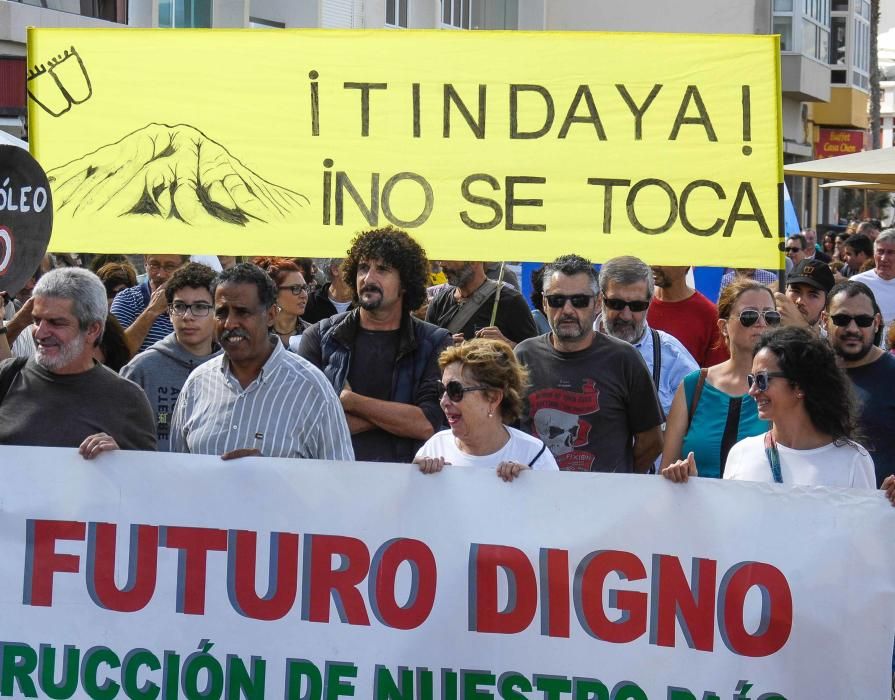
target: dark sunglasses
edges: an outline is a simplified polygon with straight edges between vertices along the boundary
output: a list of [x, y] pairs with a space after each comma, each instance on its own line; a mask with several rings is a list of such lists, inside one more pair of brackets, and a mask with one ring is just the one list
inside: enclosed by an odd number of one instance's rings
[[566, 295], [560, 294], [552, 294], [544, 296], [549, 307], [554, 308], [563, 308], [568, 300], [574, 308], [587, 308], [595, 297], [593, 295], [581, 294]]
[[786, 254], [790, 254], [795, 253], [802, 252], [801, 248], [792, 247], [788, 247], [784, 249]]
[[835, 314], [829, 317], [835, 326], [840, 327], [847, 327], [853, 320], [859, 328], [866, 328], [871, 326], [875, 320], [874, 316], [865, 314], [852, 316], [847, 314]]
[[750, 327], [756, 323], [760, 317], [764, 318], [765, 323], [769, 326], [778, 326], [781, 322], [781, 314], [777, 311], [761, 311], [748, 309], [741, 312], [737, 318], [738, 318], [742, 326], [746, 327]]
[[767, 391], [771, 379], [776, 378], [782, 378], [786, 375], [782, 372], [778, 372], [760, 371], [753, 374], [748, 374], [746, 378], [747, 380], [747, 386], [751, 389], [755, 385], [758, 391], [763, 392]]
[[437, 381], [436, 386], [439, 400], [443, 397], [445, 393], [452, 402], [459, 403], [463, 398], [466, 392], [486, 390], [492, 388], [486, 385], [464, 386], [458, 381], [452, 380], [445, 385], [442, 381]]
[[303, 293], [309, 293], [311, 287], [307, 284], [294, 284], [296, 285], [283, 286], [279, 286], [277, 290], [289, 290], [294, 296], [298, 296]]
[[645, 311], [649, 308], [650, 302], [641, 300], [631, 301], [620, 299], [604, 297], [603, 302], [609, 309], [616, 311], [622, 311], [626, 306], [630, 308], [632, 312], [641, 312]]

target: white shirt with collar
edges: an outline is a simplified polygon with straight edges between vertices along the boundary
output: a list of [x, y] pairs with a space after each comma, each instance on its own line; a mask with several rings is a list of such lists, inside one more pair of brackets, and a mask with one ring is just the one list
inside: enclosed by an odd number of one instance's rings
[[272, 352], [256, 378], [245, 389], [232, 373], [227, 356], [223, 354], [204, 363], [189, 375], [177, 400], [171, 427], [170, 451], [218, 455], [237, 449], [259, 448], [262, 456], [354, 461], [354, 454], [349, 429], [339, 398], [321, 371], [299, 356], [286, 350], [279, 341], [274, 339]]

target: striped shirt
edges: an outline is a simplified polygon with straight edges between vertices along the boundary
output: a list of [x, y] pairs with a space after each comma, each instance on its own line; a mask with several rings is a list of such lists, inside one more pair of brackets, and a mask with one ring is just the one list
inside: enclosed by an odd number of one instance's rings
[[[110, 312], [118, 321], [123, 329], [127, 329], [146, 308], [151, 294], [148, 281], [144, 281], [137, 286], [125, 289], [118, 293], [115, 297], [110, 308]], [[174, 331], [167, 310], [156, 318], [139, 349], [140, 352], [169, 335]]]
[[339, 399], [321, 371], [302, 358], [286, 350], [279, 341], [275, 341], [274, 349], [257, 378], [244, 390], [231, 371], [225, 354], [215, 357], [196, 369], [189, 375], [177, 400], [170, 433], [170, 448], [172, 452], [220, 455], [233, 450], [256, 448], [266, 457], [286, 457], [354, 461], [350, 432]]

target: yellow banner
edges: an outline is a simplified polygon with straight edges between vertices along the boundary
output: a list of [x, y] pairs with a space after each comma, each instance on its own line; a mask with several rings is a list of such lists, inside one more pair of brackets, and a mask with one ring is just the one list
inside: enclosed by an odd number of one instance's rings
[[101, 252], [339, 256], [359, 230], [392, 224], [414, 233], [433, 259], [545, 260], [574, 251], [599, 261], [630, 253], [653, 263], [778, 267], [778, 183], [782, 182], [778, 45], [776, 36], [423, 31], [35, 29], [28, 32], [28, 82], [32, 151], [50, 176], [56, 218], [50, 249]]

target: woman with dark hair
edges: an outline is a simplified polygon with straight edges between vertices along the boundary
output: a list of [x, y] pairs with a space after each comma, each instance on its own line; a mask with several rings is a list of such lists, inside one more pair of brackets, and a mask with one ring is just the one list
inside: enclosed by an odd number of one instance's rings
[[551, 329], [548, 321], [542, 310], [543, 302], [543, 278], [545, 266], [543, 265], [531, 271], [530, 279], [532, 288], [529, 298], [532, 306], [532, 314], [537, 330], [540, 335], [550, 332]]
[[131, 360], [133, 355], [127, 345], [123, 329], [118, 321], [113, 315], [109, 314], [106, 319], [104, 330], [99, 343], [94, 349], [93, 353], [94, 359], [117, 373]]
[[[785, 327], [764, 334], [755, 348], [751, 372], [748, 376], [749, 392], [757, 407], [759, 417], [772, 423], [768, 432], [741, 440], [730, 450], [724, 475], [725, 479], [875, 489], [876, 480], [872, 457], [856, 441], [856, 405], [850, 381], [842, 369], [837, 366], [835, 353], [828, 343], [803, 328]], [[663, 470], [663, 475], [673, 481], [686, 481], [688, 476], [697, 475], [697, 463], [691, 454], [687, 459], [674, 462]]]
[[836, 250], [836, 237], [834, 231], [828, 231], [823, 235], [822, 244], [822, 252], [829, 256], [832, 261]]
[[443, 380], [439, 382], [440, 404], [450, 427], [432, 436], [419, 450], [413, 462], [425, 473], [440, 472], [445, 465], [494, 468], [500, 478], [510, 481], [525, 469], [558, 470], [554, 457], [541, 440], [508, 426], [518, 420], [522, 412], [524, 391], [527, 384], [527, 370], [518, 362], [509, 344], [498, 340], [479, 338], [445, 349], [438, 358]]
[[108, 262], [99, 267], [96, 273], [105, 286], [109, 306], [111, 306], [113, 299], [120, 291], [137, 285], [137, 276], [136, 269], [126, 260], [122, 262]]
[[278, 311], [274, 321], [273, 329], [285, 348], [297, 353], [303, 331], [311, 325], [300, 318], [304, 313], [309, 299], [310, 289], [298, 265], [289, 258], [257, 257], [252, 262], [266, 272], [272, 278], [278, 289], [278, 293], [276, 302]]
[[748, 396], [747, 376], [752, 367], [752, 351], [764, 330], [780, 324], [781, 316], [776, 309], [773, 293], [765, 286], [750, 279], [740, 278], [723, 289], [718, 302], [719, 326], [722, 339], [729, 350], [730, 358], [724, 362], [687, 375], [675, 394], [667, 420], [661, 466], [666, 467], [691, 453], [701, 466], [703, 476], [722, 477], [728, 452], [737, 441], [749, 436], [763, 434], [767, 429], [766, 420], [759, 416], [755, 404]]

